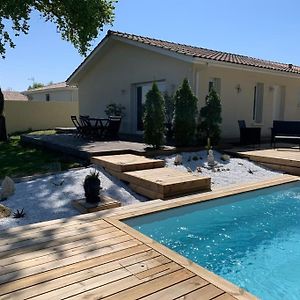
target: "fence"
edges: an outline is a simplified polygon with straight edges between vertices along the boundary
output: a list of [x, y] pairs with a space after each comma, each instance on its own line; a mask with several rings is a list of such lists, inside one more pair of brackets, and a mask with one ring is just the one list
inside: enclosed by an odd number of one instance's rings
[[51, 129], [57, 127], [68, 127], [73, 126], [70, 117], [72, 115], [78, 115], [78, 102], [42, 102], [20, 101], [5, 101], [5, 109], [6, 125], [8, 134], [16, 132], [26, 131], [30, 129], [34, 130]]

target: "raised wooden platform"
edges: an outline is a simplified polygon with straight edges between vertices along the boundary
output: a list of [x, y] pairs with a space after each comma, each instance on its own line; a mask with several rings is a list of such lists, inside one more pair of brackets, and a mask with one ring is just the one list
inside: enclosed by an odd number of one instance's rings
[[145, 158], [147, 157], [130, 154], [124, 154], [122, 155], [99, 156], [91, 157], [91, 162], [95, 164], [100, 165], [109, 171], [120, 172], [124, 172], [140, 170], [157, 168], [164, 167], [165, 163], [164, 160]]
[[200, 192], [210, 190], [211, 179], [207, 177], [197, 175], [193, 175], [189, 173], [180, 171], [170, 168], [155, 168], [157, 169], [135, 171], [131, 172], [125, 172], [124, 174], [132, 189], [137, 192], [142, 194], [152, 199], [158, 199], [156, 198], [165, 199], [174, 196], [182, 195], [195, 192]]
[[146, 157], [129, 154], [118, 155], [94, 157], [90, 160], [95, 164], [98, 164], [102, 166], [110, 173], [114, 176], [128, 183], [134, 191], [151, 199], [165, 199], [176, 196], [181, 196], [185, 194], [210, 190], [211, 183], [209, 177], [199, 176], [169, 168], [164, 168], [165, 163], [164, 160], [146, 158]]
[[107, 196], [101, 196], [101, 200], [100, 202], [95, 204], [87, 203], [85, 199], [73, 200], [72, 203], [73, 207], [77, 209], [79, 212], [84, 213], [88, 213], [105, 210], [114, 208], [122, 206], [120, 205], [122, 204], [118, 201], [111, 198]]
[[270, 149], [254, 150], [239, 148], [231, 149], [227, 151], [235, 154], [239, 156], [259, 163], [273, 169], [289, 173], [290, 174], [300, 176], [300, 153], [299, 149], [295, 148], [284, 148]]

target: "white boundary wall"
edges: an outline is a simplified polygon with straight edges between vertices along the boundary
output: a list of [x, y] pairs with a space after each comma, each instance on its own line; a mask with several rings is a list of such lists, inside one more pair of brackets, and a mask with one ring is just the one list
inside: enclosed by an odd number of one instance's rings
[[5, 101], [5, 107], [4, 111], [6, 119], [6, 125], [8, 134], [19, 131], [25, 131], [29, 129], [36, 130], [48, 129], [52, 129], [56, 127], [73, 127], [70, 116], [73, 115], [78, 115], [78, 101], [74, 102], [42, 102], [20, 101]]

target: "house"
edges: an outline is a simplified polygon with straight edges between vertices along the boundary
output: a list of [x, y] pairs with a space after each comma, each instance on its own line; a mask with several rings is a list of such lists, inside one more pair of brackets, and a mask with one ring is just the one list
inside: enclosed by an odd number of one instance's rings
[[145, 96], [154, 81], [158, 84], [161, 91], [173, 93], [181, 83], [183, 78], [187, 77], [195, 94], [199, 100], [199, 108], [203, 106], [210, 88], [214, 87], [221, 97], [222, 105], [222, 138], [234, 138], [239, 136], [239, 132], [237, 120], [245, 120], [248, 126], [261, 126], [263, 136], [270, 136], [270, 130], [273, 119], [294, 120], [300, 118], [300, 67], [289, 64], [280, 63], [234, 54], [174, 43], [136, 35], [112, 31], [108, 31], [107, 35], [67, 80], [68, 85], [77, 85], [79, 96], [79, 113], [96, 117], [103, 117], [105, 108], [109, 103], [120, 103], [126, 107], [126, 115], [123, 121], [121, 131], [125, 133], [140, 133], [143, 107]]
[[56, 83], [37, 88], [28, 90], [21, 93], [24, 95], [29, 98], [27, 99], [30, 101], [68, 101], [66, 102], [78, 101], [78, 90], [76, 86], [69, 85], [68, 86], [66, 82], [59, 82], [61, 83]]
[[7, 101], [28, 101], [28, 100], [27, 96], [26, 96], [19, 92], [15, 91], [3, 91], [4, 100]]

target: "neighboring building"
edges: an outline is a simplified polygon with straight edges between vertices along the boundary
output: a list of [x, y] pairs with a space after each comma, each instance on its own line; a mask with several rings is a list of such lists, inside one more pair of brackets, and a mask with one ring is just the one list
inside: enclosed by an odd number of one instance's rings
[[262, 135], [269, 136], [273, 119], [295, 120], [300, 118], [300, 67], [289, 64], [278, 63], [260, 59], [174, 43], [120, 32], [109, 31], [107, 35], [95, 49], [72, 74], [67, 81], [70, 85], [78, 86], [80, 114], [102, 117], [106, 106], [111, 103], [120, 103], [126, 107], [126, 113], [121, 130], [127, 133], [139, 133], [145, 96], [154, 81], [158, 83], [160, 90], [173, 93], [186, 77], [189, 81], [194, 92], [199, 100], [199, 108], [204, 105], [206, 96], [210, 88], [214, 87], [220, 95], [222, 103], [222, 136], [226, 138], [238, 137], [239, 133], [237, 120], [245, 120], [247, 125], [262, 127]]
[[66, 82], [60, 82], [62, 83], [58, 83], [52, 84], [38, 88], [32, 89], [22, 92], [25, 96], [27, 96], [29, 101], [78, 101], [78, 90], [76, 86], [71, 86], [66, 84]]
[[28, 101], [28, 100], [27, 96], [26, 96], [19, 92], [15, 91], [3, 91], [4, 99], [6, 101]]

